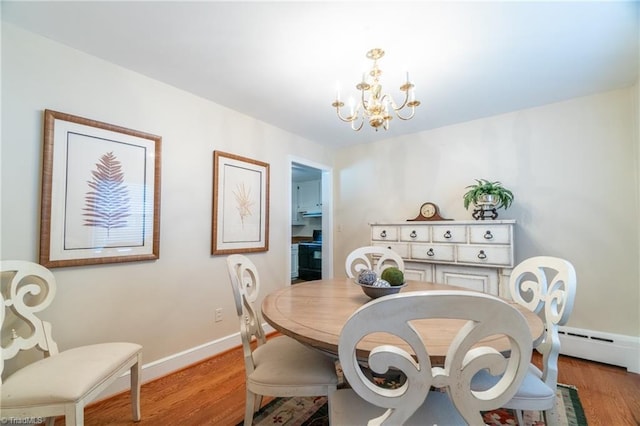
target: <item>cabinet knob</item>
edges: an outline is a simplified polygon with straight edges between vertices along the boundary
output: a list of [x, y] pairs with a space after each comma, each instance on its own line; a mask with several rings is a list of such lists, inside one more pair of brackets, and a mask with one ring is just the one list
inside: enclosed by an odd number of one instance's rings
[[427, 252], [427, 256], [430, 256], [431, 257], [435, 255], [433, 248], [430, 248]]
[[450, 230], [448, 230], [443, 234], [445, 235], [443, 235], [445, 239], [449, 239], [452, 238], [452, 234], [451, 234]]
[[484, 238], [488, 240], [494, 239], [493, 238], [493, 236], [490, 230], [487, 230], [484, 235]]
[[412, 230], [411, 234], [410, 232], [410, 237], [412, 238], [416, 238], [417, 236], [417, 234], [415, 230]]
[[387, 235], [386, 230], [384, 230], [380, 233], [380, 237], [385, 238], [386, 238]]
[[487, 256], [484, 251], [485, 250], [480, 250], [477, 256], [478, 258], [483, 260], [487, 258]]

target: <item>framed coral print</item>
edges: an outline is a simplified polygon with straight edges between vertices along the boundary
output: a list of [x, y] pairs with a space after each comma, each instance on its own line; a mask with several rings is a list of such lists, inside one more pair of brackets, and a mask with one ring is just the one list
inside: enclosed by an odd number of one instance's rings
[[49, 267], [61, 267], [159, 259], [160, 187], [161, 137], [130, 129], [51, 110], [44, 110], [44, 133], [40, 243], [40, 264]]
[[211, 251], [213, 255], [252, 252], [268, 251], [269, 241], [269, 164], [255, 160], [219, 151], [214, 151], [213, 213], [212, 247]]

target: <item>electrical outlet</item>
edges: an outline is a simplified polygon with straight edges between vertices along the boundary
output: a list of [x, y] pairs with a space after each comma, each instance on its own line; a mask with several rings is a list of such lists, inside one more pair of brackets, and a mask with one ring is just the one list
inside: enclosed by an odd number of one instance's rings
[[215, 311], [215, 322], [219, 322], [222, 321], [222, 308], [217, 308]]

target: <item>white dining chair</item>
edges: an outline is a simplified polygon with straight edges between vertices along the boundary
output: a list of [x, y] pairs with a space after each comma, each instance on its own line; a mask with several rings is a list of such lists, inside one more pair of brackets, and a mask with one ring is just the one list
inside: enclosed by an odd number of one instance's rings
[[[558, 331], [559, 326], [566, 324], [573, 309], [576, 290], [576, 273], [572, 263], [558, 257], [538, 256], [524, 260], [513, 269], [509, 283], [509, 290], [514, 301], [541, 316], [545, 323], [545, 333], [542, 341], [534, 348], [542, 354], [542, 371], [531, 362], [528, 373], [519, 390], [504, 407], [517, 410], [518, 421], [522, 424], [522, 410], [544, 411], [545, 423], [550, 426], [557, 423], [556, 397], [558, 370], [558, 360], [561, 346]], [[482, 389], [495, 380], [488, 372], [483, 372], [474, 378], [473, 389]]]
[[[339, 358], [345, 378], [351, 388], [336, 390], [330, 410], [335, 425], [475, 425], [484, 424], [481, 412], [499, 408], [514, 395], [527, 372], [532, 346], [532, 338], [526, 320], [518, 310], [499, 298], [482, 293], [466, 291], [418, 291], [385, 296], [363, 305], [349, 319], [342, 330], [339, 341]], [[432, 365], [427, 347], [410, 322], [420, 320], [437, 320], [438, 318], [461, 319], [460, 330], [448, 350], [442, 367]], [[489, 368], [495, 373], [501, 374], [500, 380], [492, 387], [482, 392], [471, 392], [470, 387], [472, 376], [482, 368]], [[367, 368], [378, 374], [386, 374], [390, 369], [399, 370], [406, 379], [398, 388], [390, 389], [382, 386], [369, 379]], [[506, 357], [494, 349], [482, 344], [482, 339], [492, 339], [504, 335], [510, 343], [511, 355]], [[375, 333], [380, 343], [363, 359], [358, 344], [362, 338]], [[411, 353], [397, 345], [397, 338], [410, 347]]]
[[[263, 395], [279, 397], [308, 396], [327, 396], [329, 406], [332, 406], [332, 397], [336, 390], [338, 382], [335, 360], [287, 336], [276, 336], [267, 340], [262, 324], [262, 313], [254, 306], [259, 294], [260, 281], [256, 266], [244, 255], [233, 254], [226, 258], [238, 317], [240, 321], [240, 331], [244, 355], [246, 379], [246, 399], [244, 425], [248, 426], [252, 424], [254, 413], [261, 407]], [[255, 339], [255, 347], [251, 344]]]
[[354, 250], [346, 257], [345, 266], [346, 273], [349, 278], [356, 278], [362, 270], [373, 270], [380, 277], [385, 268], [392, 267], [396, 267], [404, 272], [404, 262], [400, 255], [394, 251], [384, 246], [364, 246]]
[[[56, 416], [64, 416], [66, 426], [84, 425], [84, 406], [93, 400], [125, 372], [130, 371], [132, 415], [134, 421], [140, 421], [140, 379], [142, 346], [134, 343], [119, 342], [94, 344], [70, 349], [60, 352], [52, 336], [52, 324], [38, 318], [36, 314], [49, 306], [56, 295], [56, 281], [51, 271], [41, 265], [25, 261], [0, 261], [2, 283], [0, 317], [2, 324], [2, 361], [0, 373], [5, 369], [5, 361], [12, 360], [15, 366], [28, 364], [11, 372], [0, 381], [1, 394], [0, 409], [2, 419], [47, 418], [47, 425], [53, 425]], [[30, 363], [20, 360], [18, 355], [25, 354], [24, 358], [30, 358], [34, 348], [43, 352], [45, 357]]]

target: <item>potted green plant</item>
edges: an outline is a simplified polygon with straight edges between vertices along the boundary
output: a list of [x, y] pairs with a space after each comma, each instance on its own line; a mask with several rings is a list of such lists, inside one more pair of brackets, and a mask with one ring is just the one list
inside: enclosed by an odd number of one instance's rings
[[491, 181], [484, 179], [476, 179], [477, 183], [466, 187], [469, 190], [463, 195], [464, 206], [467, 210], [472, 203], [480, 209], [490, 208], [491, 209], [497, 209], [502, 208], [506, 209], [512, 204], [514, 197], [513, 192], [502, 186], [501, 182], [497, 181]]

